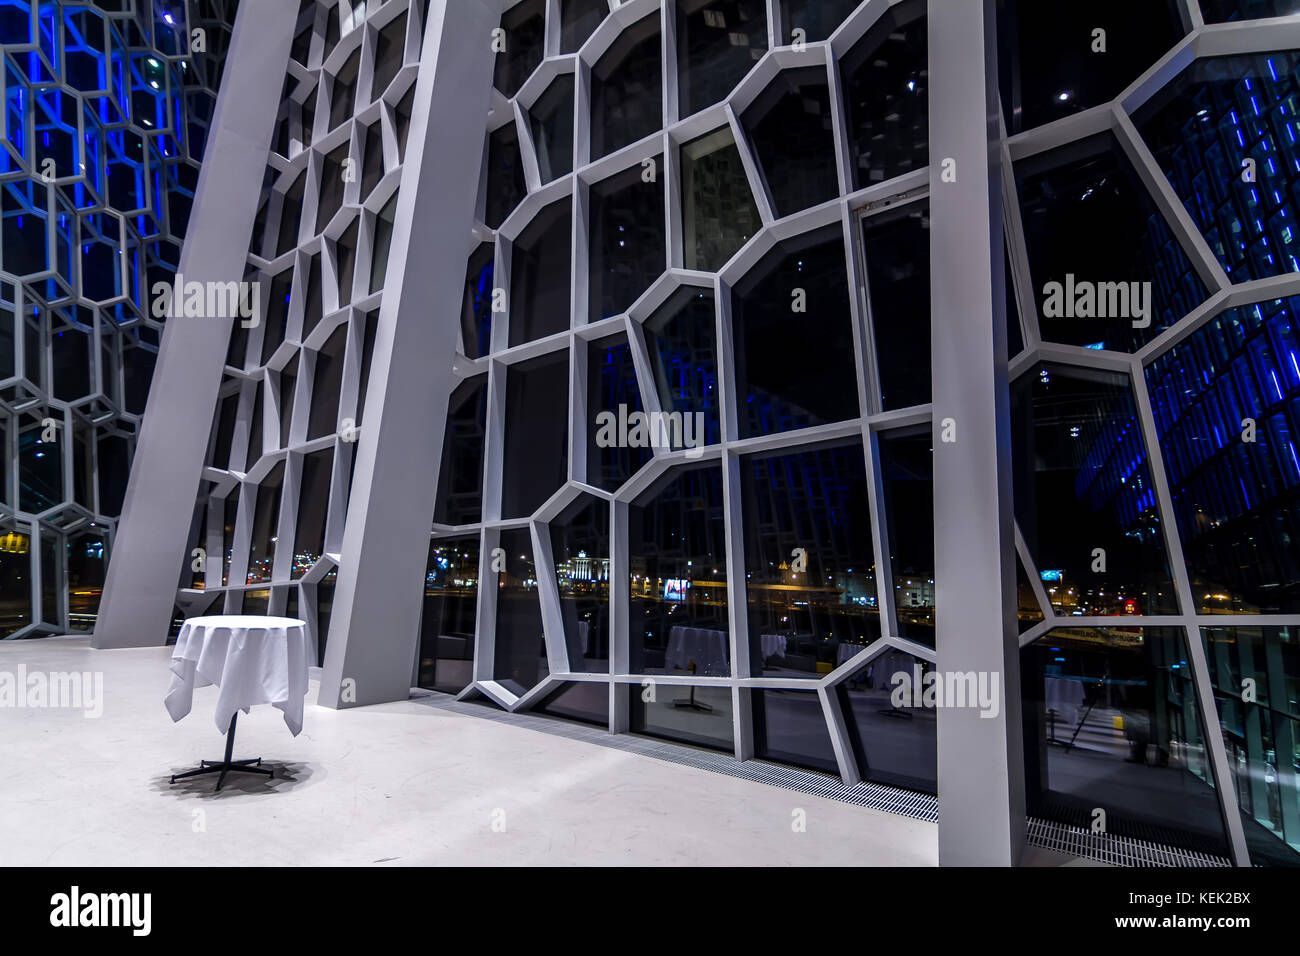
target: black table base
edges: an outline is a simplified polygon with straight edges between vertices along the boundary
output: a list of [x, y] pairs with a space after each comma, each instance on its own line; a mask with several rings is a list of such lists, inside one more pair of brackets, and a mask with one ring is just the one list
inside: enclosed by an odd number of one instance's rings
[[273, 778], [273, 769], [260, 767], [261, 757], [241, 760], [231, 760], [238, 712], [232, 715], [226, 738], [226, 745], [224, 759], [220, 761], [200, 761], [200, 768], [171, 776], [170, 782], [174, 784], [177, 780], [212, 773], [219, 773], [215, 791], [220, 790], [228, 773], [236, 772], [261, 774]]

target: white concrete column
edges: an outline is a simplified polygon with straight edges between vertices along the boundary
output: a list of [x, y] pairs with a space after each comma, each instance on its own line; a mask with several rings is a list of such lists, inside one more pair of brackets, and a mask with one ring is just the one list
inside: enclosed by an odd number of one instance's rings
[[[167, 320], [129, 479], [92, 642], [98, 648], [163, 645], [166, 641], [233, 323], [230, 317], [174, 317]], [[180, 262], [185, 281], [220, 282], [243, 281], [244, 269], [296, 20], [296, 2], [246, 2], [240, 5]]]

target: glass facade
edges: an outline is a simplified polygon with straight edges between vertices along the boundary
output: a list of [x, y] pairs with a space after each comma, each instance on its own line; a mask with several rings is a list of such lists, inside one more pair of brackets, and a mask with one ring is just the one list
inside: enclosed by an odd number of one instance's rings
[[0, 498], [0, 639], [92, 630], [166, 314], [156, 307], [155, 282], [170, 282], [179, 262], [238, 0], [97, 4], [0, 0], [4, 122], [0, 142], [0, 431], [4, 466]]

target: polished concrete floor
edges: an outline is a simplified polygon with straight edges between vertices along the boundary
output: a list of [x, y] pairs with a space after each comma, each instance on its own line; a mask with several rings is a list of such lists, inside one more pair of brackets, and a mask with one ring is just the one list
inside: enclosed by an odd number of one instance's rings
[[[191, 715], [174, 725], [163, 707], [171, 648], [93, 651], [84, 637], [0, 642], [0, 672], [86, 671], [103, 674], [103, 716], [88, 719], [80, 710], [0, 707], [0, 865], [497, 865], [936, 865], [937, 829], [931, 824], [411, 702], [340, 711], [316, 707], [313, 682], [302, 734], [293, 739], [276, 709], [262, 706], [239, 718], [235, 757], [261, 756], [277, 770], [274, 781], [240, 775], [215, 794], [211, 776], [169, 785], [169, 775], [222, 755], [223, 738], [212, 721], [215, 688], [198, 690]], [[802, 833], [792, 825], [800, 809], [807, 820]]]

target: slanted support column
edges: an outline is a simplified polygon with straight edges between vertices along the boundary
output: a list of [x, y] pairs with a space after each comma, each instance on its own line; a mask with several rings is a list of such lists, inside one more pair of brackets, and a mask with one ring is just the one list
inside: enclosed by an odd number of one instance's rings
[[1025, 824], [1018, 656], [1015, 621], [1015, 559], [1011, 496], [1010, 441], [994, 0], [929, 0], [928, 15], [934, 491], [936, 558], [937, 665], [939, 673], [997, 677], [996, 716], [982, 716], [979, 706], [938, 708], [939, 857], [941, 865], [1015, 865], [1024, 844]]
[[493, 64], [491, 30], [497, 26], [500, 4], [486, 0], [432, 0], [412, 110], [410, 133], [373, 353], [365, 420], [358, 438], [355, 470], [318, 703], [332, 708], [407, 699], [421, 616], [423, 587], [449, 396], [457, 381], [453, 373], [466, 256], [487, 127]]
[[[177, 317], [167, 319], [126, 492], [92, 643], [96, 648], [160, 646], [166, 641], [234, 319], [229, 317]], [[179, 269], [186, 282], [238, 282], [244, 279], [245, 263], [295, 25], [296, 2], [244, 2], [239, 8]]]

